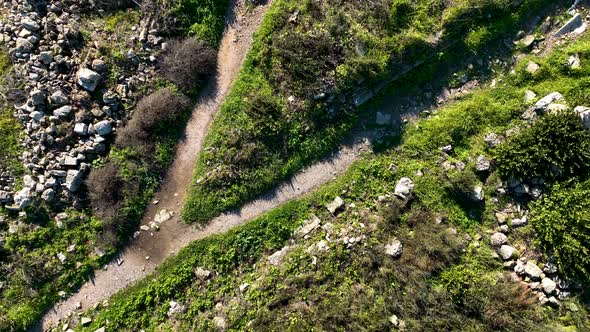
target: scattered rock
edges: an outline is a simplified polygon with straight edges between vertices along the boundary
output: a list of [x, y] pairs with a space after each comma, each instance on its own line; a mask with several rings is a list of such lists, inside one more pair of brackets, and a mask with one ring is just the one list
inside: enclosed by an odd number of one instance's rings
[[529, 276], [532, 280], [539, 280], [544, 276], [543, 272], [535, 263], [535, 262], [529, 260], [524, 266], [524, 273]]
[[208, 279], [211, 275], [211, 271], [203, 269], [204, 268], [198, 267], [194, 270], [194, 272], [195, 276], [199, 279], [204, 280]]
[[541, 282], [541, 286], [545, 294], [549, 295], [553, 294], [556, 290], [557, 288], [557, 284], [552, 280], [548, 278], [543, 278]]
[[526, 68], [526, 71], [531, 74], [535, 74], [540, 68], [540, 66], [536, 63], [532, 61], [529, 61]]
[[97, 87], [100, 81], [101, 77], [97, 72], [91, 70], [86, 68], [81, 68], [76, 75], [77, 79], [77, 83], [82, 87], [88, 91], [93, 92]]
[[268, 261], [270, 265], [276, 266], [280, 265], [283, 259], [289, 251], [289, 247], [287, 246], [281, 249], [282, 250], [277, 251], [268, 257]]
[[502, 233], [494, 233], [491, 237], [491, 244], [498, 247], [503, 245], [507, 243], [508, 241], [508, 239], [506, 235]]
[[473, 193], [473, 198], [477, 201], [483, 201], [485, 198], [484, 191], [482, 186], [479, 185], [475, 187]]
[[400, 240], [396, 239], [394, 239], [394, 240], [385, 246], [385, 253], [388, 255], [392, 256], [394, 258], [400, 258], [403, 252], [403, 245]]
[[94, 128], [97, 134], [101, 136], [106, 136], [112, 133], [112, 127], [111, 122], [107, 120], [104, 120], [99, 122], [94, 125]]
[[495, 133], [488, 133], [484, 138], [484, 142], [486, 142], [490, 148], [494, 148], [500, 145], [503, 141], [503, 140], [500, 136]]
[[479, 155], [476, 161], [476, 171], [481, 172], [485, 172], [489, 171], [491, 167], [491, 163], [489, 159], [482, 155]]
[[170, 319], [171, 318], [177, 314], [180, 314], [184, 312], [185, 310], [185, 306], [173, 300], [169, 302], [170, 307], [167, 313], [167, 315]]
[[525, 92], [525, 96], [524, 98], [526, 103], [530, 103], [534, 101], [534, 100], [537, 96], [533, 91], [529, 90], [528, 90], [526, 91]]
[[92, 319], [88, 317], [81, 317], [80, 323], [82, 326], [86, 326], [90, 324], [92, 321]]
[[564, 99], [562, 95], [558, 92], [553, 92], [539, 100], [535, 105], [535, 109], [539, 111], [545, 111], [549, 104], [553, 103], [556, 101], [563, 101]]
[[502, 245], [498, 251], [498, 254], [504, 261], [512, 259], [515, 255], [516, 253], [516, 249], [511, 246], [507, 245]]
[[573, 54], [575, 55], [570, 55], [570, 57], [568, 59], [568, 66], [572, 69], [579, 69], [581, 66], [581, 62], [580, 58], [578, 54]]
[[344, 206], [344, 202], [341, 197], [337, 196], [332, 202], [326, 205], [326, 207], [330, 213], [334, 215], [337, 211], [338, 211]]
[[582, 106], [579, 106], [574, 109], [574, 111], [581, 119], [584, 124], [584, 125], [590, 132], [590, 108]]
[[88, 133], [88, 125], [84, 123], [76, 123], [74, 127], [74, 132], [79, 135], [82, 136], [86, 136]]
[[316, 215], [312, 215], [310, 219], [306, 220], [301, 227], [296, 233], [296, 235], [300, 237], [304, 237], [312, 232], [321, 225], [321, 221]]
[[394, 190], [394, 195], [395, 195], [400, 198], [405, 200], [411, 197], [413, 193], [415, 185], [413, 181], [411, 179], [407, 177], [403, 177], [398, 181]]
[[219, 316], [217, 316], [213, 318], [213, 322], [216, 327], [220, 330], [225, 331], [226, 327], [226, 323], [225, 319]]
[[581, 14], [577, 13], [574, 16], [564, 24], [564, 25], [553, 35], [557, 37], [570, 33], [579, 28], [584, 24]]

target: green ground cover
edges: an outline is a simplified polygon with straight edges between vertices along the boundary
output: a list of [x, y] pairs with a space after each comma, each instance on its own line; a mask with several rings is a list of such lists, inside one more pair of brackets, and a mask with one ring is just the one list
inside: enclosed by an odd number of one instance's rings
[[[581, 138], [580, 146], [590, 142], [579, 119], [572, 132], [553, 134], [543, 130], [546, 116], [559, 125], [568, 125], [572, 118], [568, 110], [556, 115], [542, 115], [540, 120], [532, 124], [519, 118], [529, 106], [524, 100], [525, 90], [532, 90], [540, 97], [555, 91], [562, 93], [570, 107], [588, 104], [590, 100], [574, 98], [590, 93], [590, 87], [578, 82], [590, 74], [590, 37], [586, 36], [574, 44], [553, 52], [548, 57], [528, 57], [520, 61], [514, 73], [498, 77], [498, 86], [483, 88], [462, 97], [437, 110], [431, 117], [409, 124], [396, 145], [377, 154], [369, 154], [355, 164], [341, 177], [305, 198], [293, 201], [230, 232], [194, 242], [163, 264], [156, 273], [111, 298], [108, 305], [86, 313], [93, 322], [80, 330], [93, 331], [101, 326], [109, 330], [218, 330], [221, 319], [227, 330], [245, 331], [359, 330], [380, 331], [392, 329], [403, 320], [406, 330], [516, 331], [585, 330], [589, 329], [587, 280], [581, 278], [582, 289], [557, 307], [541, 306], [528, 289], [510, 280], [499, 259], [494, 257], [488, 234], [497, 224], [493, 213], [514, 200], [512, 196], [500, 194], [496, 189], [499, 184], [518, 174], [519, 167], [511, 168], [500, 156], [507, 146], [519, 147], [524, 156], [530, 147], [516, 144], [532, 131], [543, 142], [555, 147], [557, 153], [568, 153], [570, 146], [556, 144], [571, 135]], [[517, 247], [528, 246], [528, 254], [545, 259], [557, 255], [561, 274], [583, 276], [588, 263], [584, 252], [588, 251], [587, 189], [588, 173], [579, 170], [546, 183], [547, 197], [533, 202], [531, 224], [510, 230], [511, 243]], [[397, 180], [405, 176], [415, 181], [415, 198], [408, 203], [383, 195], [392, 193]], [[519, 127], [521, 132], [496, 148], [491, 148], [483, 139], [490, 132], [501, 134]], [[319, 217], [323, 226], [304, 237], [292, 231], [314, 216]], [[475, 170], [475, 159], [482, 154], [494, 161], [491, 174], [483, 175]], [[396, 239], [404, 244], [402, 257], [396, 260], [384, 253], [384, 246]], [[324, 207], [338, 195], [345, 201], [345, 207], [335, 216]], [[578, 53], [582, 67], [572, 70], [564, 60]], [[529, 59], [540, 64], [541, 70], [533, 76], [524, 69]], [[171, 300], [186, 306], [184, 311], [168, 317]], [[283, 247], [285, 253], [279, 264], [270, 264], [268, 257]], [[485, 200], [473, 199], [473, 188], [479, 185], [484, 188]], [[445, 169], [442, 162], [465, 163], [465, 169]], [[452, 144], [453, 150], [447, 157], [439, 150]], [[564, 169], [569, 169], [577, 160], [569, 159]], [[206, 278], [202, 269], [212, 271]], [[573, 230], [564, 235], [563, 227]]]
[[[504, 0], [443, 2], [426, 0], [416, 1], [294, 1], [280, 0], [273, 3], [266, 16], [242, 71], [233, 89], [212, 126], [196, 168], [192, 187], [183, 212], [184, 221], [204, 223], [221, 212], [238, 206], [262, 193], [329, 152], [336, 146], [358, 121], [359, 111], [354, 105], [357, 91], [370, 89], [383, 80], [396, 76], [412, 65], [428, 59], [429, 66], [453, 52], [458, 60], [480, 50], [491, 41], [513, 35], [524, 21], [552, 5], [545, 1], [530, 0], [516, 3]], [[412, 75], [400, 78], [407, 85], [411, 85]]]

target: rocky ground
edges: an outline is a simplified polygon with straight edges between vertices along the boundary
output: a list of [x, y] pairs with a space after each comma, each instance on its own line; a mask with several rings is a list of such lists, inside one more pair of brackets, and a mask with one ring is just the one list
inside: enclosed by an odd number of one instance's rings
[[[70, 206], [77, 208], [83, 207], [85, 198], [81, 187], [93, 161], [107, 154], [114, 134], [127, 118], [135, 102], [136, 92], [151, 81], [157, 68], [157, 57], [166, 44], [156, 29], [151, 28], [149, 21], [144, 20], [137, 26], [131, 26], [123, 46], [128, 46], [121, 63], [125, 70], [115, 70], [116, 65], [110, 62], [111, 54], [100, 27], [92, 29], [86, 20], [87, 14], [99, 10], [92, 2], [80, 2], [73, 4], [67, 1], [3, 1], [3, 7], [6, 17], [0, 25], [0, 40], [14, 60], [15, 74], [22, 84], [21, 99], [14, 107], [14, 114], [23, 124], [26, 135], [22, 136], [21, 144], [24, 150], [21, 160], [27, 172], [22, 181], [22, 189], [13, 185], [20, 182], [10, 177], [3, 177], [1, 185], [0, 202], [7, 210], [20, 211], [42, 201], [57, 209]], [[85, 38], [84, 31], [91, 36]]]

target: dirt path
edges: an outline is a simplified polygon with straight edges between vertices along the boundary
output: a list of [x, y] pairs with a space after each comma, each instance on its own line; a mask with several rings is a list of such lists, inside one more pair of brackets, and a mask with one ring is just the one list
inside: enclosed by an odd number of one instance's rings
[[[253, 34], [259, 25], [268, 5], [256, 8], [253, 12], [243, 13], [244, 7], [243, 0], [235, 0], [236, 12], [229, 15], [228, 28], [222, 40], [218, 57], [218, 74], [204, 92], [187, 126], [187, 136], [179, 146], [175, 160], [169, 171], [167, 176], [155, 198], [159, 203], [149, 207], [141, 225], [148, 225], [156, 214], [163, 209], [174, 212], [174, 216], [162, 224], [158, 232], [143, 231], [115, 261], [108, 265], [106, 269], [97, 271], [95, 277], [67, 300], [56, 305], [43, 319], [39, 328], [46, 330], [57, 323], [59, 319], [79, 310], [85, 310], [106, 299], [118, 291], [153, 272], [166, 258], [174, 254], [191, 242], [215, 234], [223, 233], [291, 200], [310, 192], [344, 172], [363, 152], [370, 151], [376, 132], [357, 132], [349, 142], [345, 142], [331, 155], [296, 174], [292, 179], [239, 209], [224, 214], [210, 221], [205, 227], [199, 228], [182, 223], [179, 218], [186, 192], [191, 182], [194, 165], [209, 127], [240, 69], [244, 58], [251, 46]], [[383, 111], [395, 113], [399, 118], [394, 122], [401, 123], [401, 115], [398, 110], [390, 110], [384, 104]], [[467, 87], [457, 92], [464, 93], [475, 87]], [[448, 100], [452, 95], [448, 95], [442, 101]]]
[[58, 320], [77, 308], [79, 303], [86, 308], [108, 297], [129, 284], [153, 271], [164, 259], [181, 248], [193, 239], [201, 238], [207, 235], [207, 230], [199, 230], [181, 223], [178, 217], [187, 190], [191, 182], [194, 166], [209, 127], [238, 74], [244, 59], [252, 44], [254, 32], [258, 29], [264, 14], [271, 3], [248, 10], [245, 0], [234, 0], [226, 20], [227, 27], [219, 47], [217, 73], [202, 93], [187, 125], [186, 136], [179, 145], [174, 162], [169, 169], [167, 175], [154, 199], [159, 201], [158, 205], [149, 205], [141, 225], [148, 225], [153, 219], [157, 212], [163, 209], [174, 212], [174, 217], [162, 224], [159, 232], [142, 232], [121, 255], [119, 259], [109, 265], [106, 270], [97, 270], [94, 280], [85, 284], [78, 292], [65, 301], [56, 305], [42, 320], [42, 329], [46, 330]]

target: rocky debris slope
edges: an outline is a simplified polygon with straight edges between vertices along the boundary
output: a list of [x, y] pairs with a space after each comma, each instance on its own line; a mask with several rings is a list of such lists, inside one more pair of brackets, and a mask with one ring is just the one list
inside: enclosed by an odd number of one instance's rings
[[14, 179], [4, 179], [0, 194], [0, 203], [9, 210], [20, 211], [29, 206], [44, 201], [55, 206], [60, 205], [79, 207], [83, 206], [84, 195], [80, 189], [93, 161], [98, 157], [107, 154], [114, 133], [129, 115], [128, 110], [135, 102], [135, 91], [148, 83], [154, 76], [157, 65], [157, 55], [166, 45], [156, 30], [150, 30], [150, 21], [143, 21], [140, 27], [132, 27], [130, 32], [129, 49], [124, 58], [128, 75], [113, 71], [110, 59], [101, 56], [100, 38], [95, 38], [100, 28], [91, 33], [92, 39], [86, 38], [82, 32], [87, 23], [82, 16], [83, 11], [98, 13], [92, 2], [82, 1], [76, 4], [66, 1], [6, 1], [2, 3], [6, 18], [0, 25], [0, 43], [7, 48], [15, 64], [15, 72], [22, 82], [23, 102], [14, 106], [14, 115], [22, 122], [26, 135], [22, 136], [21, 144], [25, 150], [21, 160], [26, 169], [22, 188], [14, 193]]

